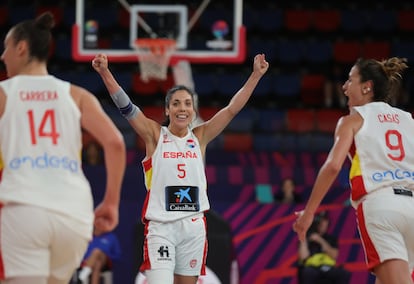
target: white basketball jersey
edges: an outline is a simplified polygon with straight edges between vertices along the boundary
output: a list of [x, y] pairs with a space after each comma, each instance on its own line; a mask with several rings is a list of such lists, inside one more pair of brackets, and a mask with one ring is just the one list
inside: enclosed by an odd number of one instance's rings
[[410, 113], [406, 112], [382, 102], [373, 102], [362, 106], [353, 108], [363, 117], [363, 125], [354, 138], [355, 149], [351, 151], [352, 159], [352, 164], [350, 172], [350, 177], [352, 188], [352, 200], [356, 201], [366, 194], [379, 188], [390, 186], [414, 187], [414, 141], [413, 137], [414, 133], [414, 121]]
[[155, 151], [152, 157], [142, 162], [145, 176], [145, 183], [147, 190], [147, 194], [142, 216], [147, 220], [167, 222], [198, 214], [209, 209], [209, 202], [207, 196], [207, 187], [204, 163], [198, 140], [192, 131], [188, 129], [188, 134], [182, 138], [175, 136], [169, 131], [167, 127], [162, 127], [159, 140]]
[[32, 76], [20, 75], [4, 81], [0, 85], [7, 97], [4, 113], [0, 120], [0, 140], [1, 160], [3, 167], [3, 174], [0, 186], [0, 203], [10, 202], [30, 204], [66, 214], [86, 223], [91, 224], [93, 220], [93, 203], [90, 186], [82, 171], [81, 158], [81, 152], [82, 142], [81, 138], [80, 111], [70, 95], [70, 84], [51, 76]]

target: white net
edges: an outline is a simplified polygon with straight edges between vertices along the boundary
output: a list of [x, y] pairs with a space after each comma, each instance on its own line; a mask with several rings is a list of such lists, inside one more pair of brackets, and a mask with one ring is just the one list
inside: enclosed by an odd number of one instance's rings
[[141, 74], [141, 79], [146, 82], [152, 79], [162, 80], [166, 80], [167, 76], [167, 72], [171, 56], [176, 49], [176, 45], [174, 40], [168, 39], [163, 39], [158, 38], [154, 39], [138, 39], [136, 42], [136, 49], [139, 61], [140, 68]]

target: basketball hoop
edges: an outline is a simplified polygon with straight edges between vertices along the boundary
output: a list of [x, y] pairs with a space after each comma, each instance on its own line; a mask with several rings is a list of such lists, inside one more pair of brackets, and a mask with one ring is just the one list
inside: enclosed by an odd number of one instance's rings
[[135, 40], [135, 48], [139, 61], [141, 72], [141, 77], [144, 82], [146, 82], [151, 78], [161, 80], [166, 80], [167, 76], [167, 70], [169, 65], [170, 59], [172, 55], [176, 49], [176, 41], [172, 39], [160, 38], [143, 38]]

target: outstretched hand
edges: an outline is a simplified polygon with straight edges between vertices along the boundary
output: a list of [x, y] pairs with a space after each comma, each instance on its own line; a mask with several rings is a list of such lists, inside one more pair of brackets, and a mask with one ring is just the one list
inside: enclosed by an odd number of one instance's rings
[[92, 61], [92, 67], [99, 73], [100, 73], [108, 69], [108, 59], [106, 54], [97, 54], [93, 60]]
[[257, 71], [258, 72], [262, 75], [265, 74], [269, 67], [269, 63], [266, 61], [265, 56], [264, 54], [257, 54], [254, 58], [254, 62], [253, 71]]
[[297, 217], [296, 223], [295, 221], [293, 225], [293, 229], [298, 235], [298, 237], [300, 241], [305, 241], [306, 239], [306, 234], [313, 221], [314, 217], [313, 215], [308, 214], [304, 214], [304, 211], [300, 211], [298, 212], [294, 212]]

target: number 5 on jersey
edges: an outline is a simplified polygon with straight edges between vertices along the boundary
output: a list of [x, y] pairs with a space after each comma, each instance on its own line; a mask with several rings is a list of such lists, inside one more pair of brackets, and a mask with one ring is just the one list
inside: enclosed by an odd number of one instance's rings
[[179, 173], [178, 174], [177, 176], [180, 178], [185, 178], [186, 176], [185, 164], [177, 164], [177, 168]]

